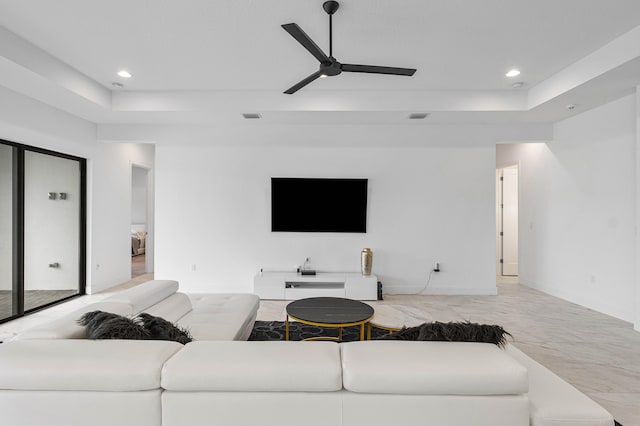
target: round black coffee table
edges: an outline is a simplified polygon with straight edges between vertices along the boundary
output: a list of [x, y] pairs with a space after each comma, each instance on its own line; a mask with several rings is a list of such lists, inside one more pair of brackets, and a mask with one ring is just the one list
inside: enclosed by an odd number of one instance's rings
[[313, 298], [300, 299], [290, 303], [286, 306], [285, 339], [289, 341], [289, 319], [306, 324], [323, 327], [339, 328], [339, 335], [337, 338], [327, 337], [321, 337], [306, 339], [309, 340], [342, 340], [342, 327], [360, 326], [360, 340], [365, 340], [365, 324], [369, 322], [374, 313], [374, 309], [369, 305], [359, 301], [344, 298], [328, 297], [315, 297]]

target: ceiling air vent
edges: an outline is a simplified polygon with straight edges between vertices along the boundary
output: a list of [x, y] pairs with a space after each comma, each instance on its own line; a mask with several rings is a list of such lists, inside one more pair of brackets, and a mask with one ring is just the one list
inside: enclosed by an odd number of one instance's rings
[[258, 113], [244, 113], [242, 114], [245, 119], [258, 119], [262, 118], [260, 114]]
[[429, 116], [429, 113], [411, 113], [408, 118], [411, 119], [424, 119]]

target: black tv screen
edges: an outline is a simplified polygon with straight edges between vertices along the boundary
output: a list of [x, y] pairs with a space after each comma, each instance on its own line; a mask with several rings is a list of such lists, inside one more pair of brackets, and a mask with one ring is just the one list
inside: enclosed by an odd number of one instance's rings
[[271, 208], [272, 232], [328, 232], [351, 233], [366, 233], [367, 199], [367, 179], [301, 178], [271, 178]]

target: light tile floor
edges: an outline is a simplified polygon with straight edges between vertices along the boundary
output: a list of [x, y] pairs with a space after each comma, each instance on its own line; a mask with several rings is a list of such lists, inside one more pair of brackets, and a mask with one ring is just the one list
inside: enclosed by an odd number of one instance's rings
[[[499, 278], [497, 296], [438, 296], [386, 295], [382, 304], [399, 305], [416, 308], [431, 316], [436, 321], [467, 321], [501, 325], [513, 335], [513, 344], [533, 358], [557, 374], [607, 409], [623, 426], [640, 426], [640, 332], [634, 331], [631, 323], [625, 322], [518, 284], [516, 278]], [[275, 320], [284, 321], [286, 301], [262, 301], [258, 315], [258, 320]]]
[[[386, 295], [385, 300], [377, 303], [410, 307], [412, 312], [421, 311], [439, 322], [468, 320], [473, 322], [499, 324], [514, 336], [513, 344], [569, 382], [607, 409], [625, 426], [640, 426], [640, 333], [633, 330], [631, 324], [545, 294], [518, 284], [515, 279], [500, 279], [498, 285], [498, 296], [438, 296]], [[0, 324], [0, 341], [23, 330], [75, 309], [80, 306], [100, 300], [116, 291], [136, 285], [153, 278], [153, 274], [145, 274], [105, 292], [83, 297], [8, 323]], [[284, 320], [286, 301], [262, 301], [258, 315], [259, 320]]]

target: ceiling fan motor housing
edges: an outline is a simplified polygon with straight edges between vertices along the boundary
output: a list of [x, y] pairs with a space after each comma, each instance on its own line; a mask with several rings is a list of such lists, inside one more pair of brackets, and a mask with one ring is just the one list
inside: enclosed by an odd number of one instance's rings
[[329, 57], [327, 61], [321, 62], [319, 68], [321, 75], [326, 76], [334, 76], [339, 74], [342, 72], [341, 65], [335, 58]]

